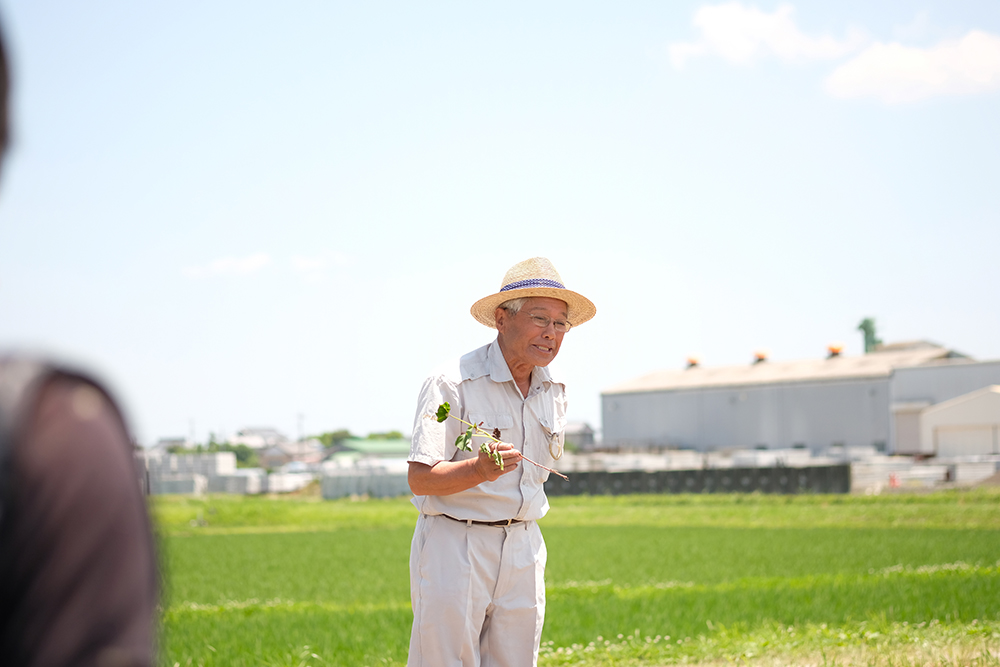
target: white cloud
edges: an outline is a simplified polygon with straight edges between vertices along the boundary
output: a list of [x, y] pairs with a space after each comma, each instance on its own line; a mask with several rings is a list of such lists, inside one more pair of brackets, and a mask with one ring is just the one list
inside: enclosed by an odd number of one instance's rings
[[292, 257], [292, 265], [294, 270], [301, 273], [306, 273], [320, 270], [326, 266], [326, 261], [322, 258], [315, 258], [299, 256]]
[[302, 275], [304, 279], [311, 282], [319, 280], [324, 276], [328, 267], [344, 267], [354, 264], [354, 258], [344, 253], [329, 251], [325, 251], [317, 256], [294, 256], [291, 260], [293, 270]]
[[836, 69], [826, 81], [826, 92], [841, 98], [875, 97], [888, 104], [914, 102], [934, 96], [975, 94], [1000, 89], [1000, 37], [974, 29], [959, 40], [946, 41], [927, 49], [907, 47], [898, 43], [874, 44], [853, 59]]
[[219, 258], [203, 266], [190, 266], [182, 269], [182, 275], [191, 278], [199, 278], [216, 275], [243, 275], [255, 272], [272, 263], [271, 257], [266, 253], [256, 253], [242, 258], [228, 257]]
[[772, 55], [787, 61], [797, 61], [809, 59], [830, 59], [844, 56], [860, 48], [867, 39], [857, 30], [850, 31], [847, 40], [838, 40], [829, 36], [810, 36], [799, 30], [793, 19], [794, 9], [789, 5], [781, 5], [772, 15], [753, 7], [745, 7], [739, 1], [720, 5], [702, 7], [695, 14], [693, 23], [703, 34], [698, 42], [671, 44], [669, 48], [670, 59], [675, 69], [682, 69], [689, 57], [715, 55], [733, 63], [742, 64], [763, 56]]

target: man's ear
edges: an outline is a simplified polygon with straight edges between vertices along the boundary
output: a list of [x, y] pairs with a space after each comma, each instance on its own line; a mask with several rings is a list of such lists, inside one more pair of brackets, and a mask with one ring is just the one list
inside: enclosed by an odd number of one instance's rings
[[508, 314], [503, 308], [497, 307], [494, 312], [495, 322], [497, 330], [503, 332], [502, 326], [505, 326], [506, 322], [506, 318]]

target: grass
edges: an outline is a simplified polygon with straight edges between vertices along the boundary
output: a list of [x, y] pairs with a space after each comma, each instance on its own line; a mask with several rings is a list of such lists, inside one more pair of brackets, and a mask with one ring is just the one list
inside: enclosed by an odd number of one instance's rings
[[[641, 495], [556, 497], [549, 500], [553, 510], [543, 521], [543, 526], [644, 526], [675, 527], [688, 526], [730, 528], [790, 528], [827, 527], [1000, 529], [1000, 489], [867, 496], [833, 495]], [[414, 509], [406, 499], [356, 501], [352, 500], [324, 501], [317, 496], [216, 496], [197, 498], [185, 496], [160, 496], [151, 507], [163, 535], [194, 535], [223, 533], [304, 532], [350, 527], [373, 528], [414, 525]]]
[[161, 534], [167, 536], [184, 536], [228, 534], [306, 532], [339, 530], [348, 528], [371, 529], [413, 527], [415, 510], [409, 502], [402, 499], [378, 500], [361, 502], [348, 500], [324, 501], [314, 496], [255, 496], [215, 495], [202, 497], [180, 496], [161, 496], [155, 498], [150, 510]]
[[347, 528], [336, 531], [311, 533], [211, 535], [170, 539], [166, 543], [166, 560], [171, 584], [168, 595], [168, 605], [191, 603], [212, 604], [234, 600], [269, 600], [276, 599], [347, 605], [408, 603], [408, 553], [411, 531], [404, 528], [369, 530]]
[[[541, 665], [656, 665], [690, 662], [709, 664], [997, 664], [1000, 637], [1000, 495], [995, 490], [867, 497], [835, 496], [638, 496], [555, 498], [543, 525], [549, 553], [547, 576], [548, 606]], [[415, 511], [404, 499], [359, 502], [215, 496], [206, 498], [156, 498], [154, 503], [167, 573], [161, 663], [165, 665], [403, 665], [410, 623], [407, 558]]]
[[645, 635], [695, 636], [704, 633], [708, 624], [755, 627], [769, 623], [796, 625], [804, 623], [841, 625], [867, 620], [877, 615], [891, 622], [928, 623], [935, 620], [962, 622], [983, 619], [999, 621], [996, 605], [1000, 591], [1000, 573], [995, 567], [939, 572], [935, 576], [907, 573], [898, 576], [866, 575], [828, 575], [783, 579], [752, 579], [711, 586], [699, 585], [663, 588], [650, 586], [624, 588], [604, 583], [570, 587], [556, 587], [548, 592], [551, 621], [546, 625], [547, 637], [562, 646], [588, 642], [598, 635], [631, 634], [636, 628]]
[[975, 622], [967, 623], [888, 623], [881, 619], [831, 626], [824, 624], [785, 625], [769, 623], [754, 627], [740, 626], [727, 627], [710, 622], [704, 634], [679, 638], [661, 635], [644, 635], [638, 631], [605, 639], [602, 635], [588, 643], [556, 647], [553, 642], [544, 642], [540, 654], [540, 665], [586, 665], [590, 667], [644, 667], [669, 664], [791, 666], [815, 666], [866, 665], [874, 667], [902, 667], [932, 665], [938, 667], [999, 666], [997, 646], [1000, 635], [1000, 624]]

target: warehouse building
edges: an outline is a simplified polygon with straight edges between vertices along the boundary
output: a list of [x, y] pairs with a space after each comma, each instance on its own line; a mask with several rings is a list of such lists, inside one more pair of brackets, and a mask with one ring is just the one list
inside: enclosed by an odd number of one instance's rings
[[888, 453], [936, 455], [934, 441], [921, 441], [921, 416], [933, 406], [1000, 383], [1000, 361], [979, 362], [934, 343], [920, 341], [887, 345], [876, 344], [870, 353], [849, 357], [833, 347], [826, 358], [774, 363], [761, 354], [750, 365], [709, 368], [692, 361], [685, 369], [658, 371], [614, 386], [602, 392], [604, 449], [680, 448], [707, 451], [739, 449], [807, 449], [818, 456], [840, 448], [862, 447]]
[[1000, 385], [993, 385], [929, 407], [922, 412], [920, 419], [920, 437], [921, 451], [949, 457], [995, 455], [1000, 454]]

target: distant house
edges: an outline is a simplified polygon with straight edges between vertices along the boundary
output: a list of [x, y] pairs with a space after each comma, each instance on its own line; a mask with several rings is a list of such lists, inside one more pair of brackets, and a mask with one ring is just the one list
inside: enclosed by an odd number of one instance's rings
[[259, 450], [278, 445], [282, 445], [290, 442], [288, 437], [272, 427], [246, 427], [237, 431], [235, 436], [228, 438], [229, 444], [236, 445], [242, 444], [254, 449]]
[[284, 451], [290, 455], [291, 460], [308, 464], [317, 464], [321, 462], [324, 455], [325, 449], [321, 441], [314, 438], [286, 443], [280, 446]]
[[149, 451], [162, 453], [166, 453], [172, 449], [189, 449], [194, 447], [194, 443], [184, 437], [168, 437], [161, 438], [151, 447]]
[[274, 445], [257, 451], [257, 459], [260, 466], [268, 470], [274, 470], [288, 463], [293, 459], [278, 445]]
[[309, 439], [295, 442], [284, 442], [270, 446], [258, 451], [258, 460], [263, 467], [272, 470], [293, 462], [298, 462], [308, 466], [320, 464], [324, 455], [324, 449], [322, 443], [316, 439]]
[[569, 422], [565, 428], [565, 443], [577, 448], [579, 450], [592, 450], [595, 446], [595, 431], [588, 423], [582, 422]]

